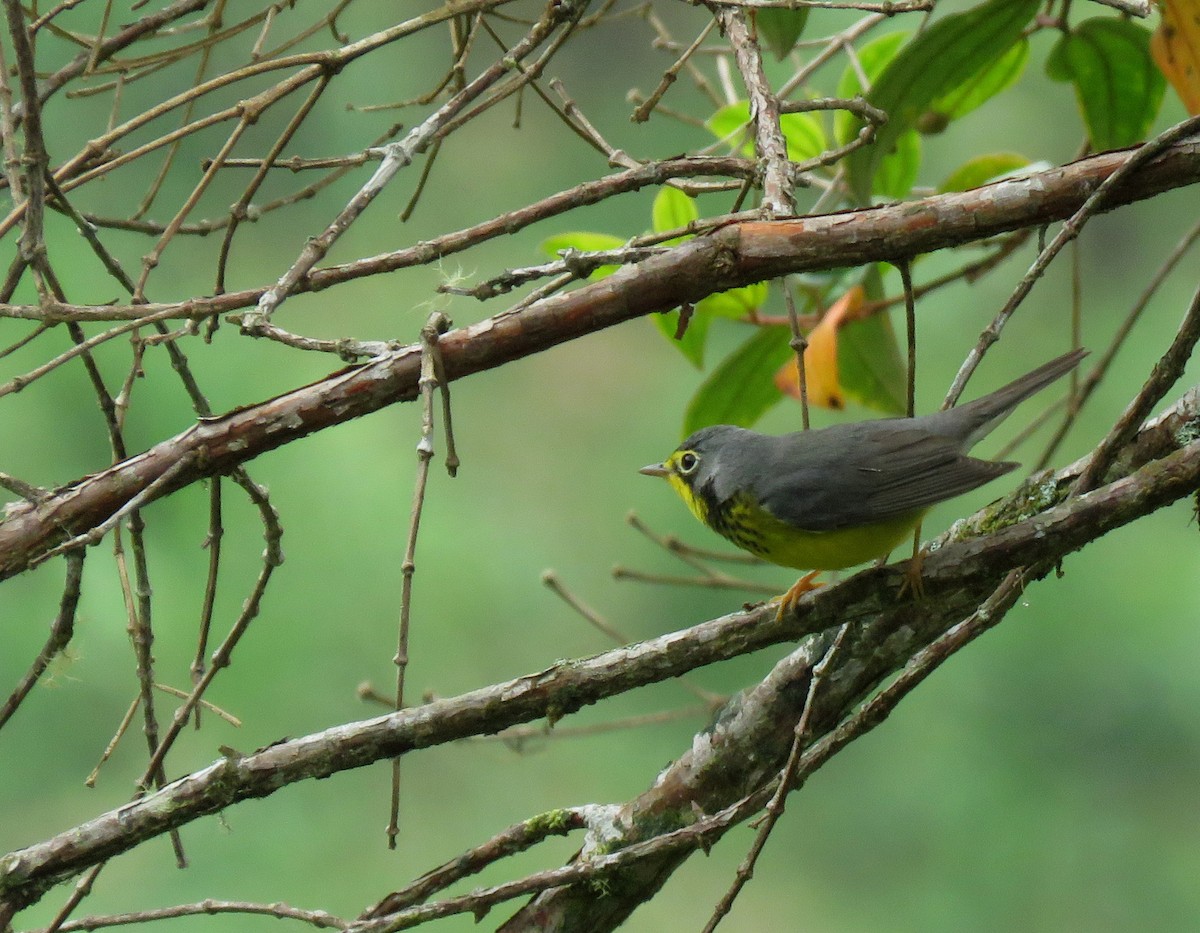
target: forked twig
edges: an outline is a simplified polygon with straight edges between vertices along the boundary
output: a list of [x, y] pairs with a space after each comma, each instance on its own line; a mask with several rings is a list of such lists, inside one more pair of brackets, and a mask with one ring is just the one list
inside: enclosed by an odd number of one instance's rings
[[[450, 420], [449, 395], [437, 340], [450, 328], [450, 321], [441, 311], [434, 311], [421, 330], [421, 365], [418, 389], [422, 403], [422, 433], [416, 448], [418, 461], [411, 507], [409, 528], [401, 570], [402, 579], [401, 606], [397, 635], [397, 647], [393, 662], [397, 668], [394, 707], [398, 711], [405, 706], [405, 676], [409, 659], [409, 636], [416, 548], [430, 465], [433, 456], [434, 414], [433, 395], [439, 388], [442, 392], [443, 412], [447, 442], [447, 469], [451, 476], [455, 475], [459, 463], [455, 450]], [[388, 847], [394, 849], [399, 831], [400, 757], [392, 760], [392, 779], [390, 817], [387, 829]]]

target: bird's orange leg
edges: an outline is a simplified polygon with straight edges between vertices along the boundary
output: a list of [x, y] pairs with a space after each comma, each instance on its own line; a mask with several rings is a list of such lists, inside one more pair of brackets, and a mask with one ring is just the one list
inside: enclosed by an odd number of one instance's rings
[[922, 576], [923, 564], [928, 552], [920, 547], [920, 524], [914, 533], [912, 558], [906, 564], [905, 577], [898, 592], [898, 597], [903, 597], [906, 592], [912, 592], [914, 600], [922, 600], [924, 596], [924, 584]]
[[800, 578], [780, 599], [776, 619], [780, 620], [794, 609], [800, 598], [805, 594], [824, 585], [812, 581], [821, 573], [820, 569], [809, 573]]

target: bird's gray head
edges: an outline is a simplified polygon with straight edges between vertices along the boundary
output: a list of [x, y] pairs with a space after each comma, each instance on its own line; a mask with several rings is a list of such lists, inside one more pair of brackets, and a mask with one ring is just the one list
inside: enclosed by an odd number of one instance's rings
[[734, 465], [729, 458], [748, 437], [753, 437], [754, 433], [731, 425], [715, 425], [694, 432], [662, 463], [642, 468], [641, 473], [666, 477], [682, 492], [681, 486], [694, 493], [724, 499], [736, 485]]

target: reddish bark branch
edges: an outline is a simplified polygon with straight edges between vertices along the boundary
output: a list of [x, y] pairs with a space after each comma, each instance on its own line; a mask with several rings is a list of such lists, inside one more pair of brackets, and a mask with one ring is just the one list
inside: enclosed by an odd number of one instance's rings
[[[1131, 155], [1127, 151], [1102, 154], [1061, 168], [968, 191], [873, 209], [779, 221], [735, 223], [564, 295], [556, 295], [516, 314], [503, 314], [446, 334], [440, 342], [448, 379], [457, 380], [639, 316], [700, 300], [712, 293], [790, 273], [907, 257], [1070, 216], [1102, 181]], [[155, 490], [155, 499], [209, 476], [223, 474], [258, 455], [322, 429], [416, 397], [420, 350], [412, 345], [266, 401], [200, 423], [138, 455], [52, 493], [37, 505], [18, 503], [0, 523], [0, 580], [39, 564], [55, 545], [102, 523], [186, 457], [193, 462]], [[1200, 139], [1174, 145], [1113, 195], [1112, 206], [1154, 196], [1166, 190], [1200, 181]], [[385, 271], [387, 256], [353, 265], [373, 264], [371, 272]], [[312, 276], [324, 288], [334, 269]]]

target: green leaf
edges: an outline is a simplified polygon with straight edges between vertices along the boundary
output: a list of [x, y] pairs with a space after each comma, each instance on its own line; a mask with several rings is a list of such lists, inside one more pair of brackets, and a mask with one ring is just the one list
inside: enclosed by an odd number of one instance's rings
[[780, 127], [786, 141], [789, 160], [799, 162], [816, 157], [826, 150], [826, 136], [819, 120], [810, 113], [794, 113], [780, 115]]
[[934, 114], [940, 120], [950, 121], [959, 119], [980, 106], [989, 99], [1013, 84], [1022, 74], [1027, 64], [1029, 55], [1029, 42], [1022, 37], [996, 60], [960, 85], [931, 103], [924, 117]]
[[792, 50], [803, 31], [808, 17], [809, 9], [762, 8], [756, 11], [755, 19], [758, 34], [778, 60], [784, 59]]
[[1063, 36], [1052, 50], [1046, 65], [1047, 74], [1053, 79], [1073, 83], [1093, 149], [1102, 150], [1126, 147], [1144, 139], [1159, 109], [1165, 89], [1165, 80], [1150, 57], [1150, 32], [1132, 22], [1110, 18], [1093, 18], [1082, 23], [1072, 32]]
[[750, 427], [782, 397], [773, 380], [775, 372], [793, 352], [790, 347], [791, 332], [787, 326], [762, 327], [718, 366], [700, 386], [687, 407], [683, 428], [685, 437], [702, 427], [722, 423]]
[[873, 181], [873, 193], [888, 199], [899, 200], [909, 195], [916, 181], [921, 161], [922, 150], [920, 136], [914, 131], [908, 131], [896, 139], [893, 150], [880, 164]]
[[[625, 245], [626, 241], [618, 237], [601, 233], [579, 231], [552, 235], [541, 242], [540, 248], [551, 256], [558, 257], [561, 250], [570, 249], [588, 252], [616, 249]], [[611, 274], [618, 269], [619, 265], [606, 265], [597, 268], [588, 276], [589, 280], [596, 280]]]
[[[905, 30], [880, 36], [857, 50], [858, 61], [869, 82], [874, 82], [911, 34]], [[862, 124], [850, 111], [840, 110], [834, 113], [835, 137], [840, 145], [844, 145], [855, 137]], [[860, 95], [863, 90], [858, 69], [848, 64], [840, 77], [836, 90], [836, 97], [846, 99]]]
[[891, 415], [903, 415], [906, 409], [907, 387], [907, 367], [901, 355], [890, 319], [887, 313], [880, 313], [849, 322], [839, 331], [838, 354], [839, 381], [847, 397], [869, 408]]
[[742, 319], [759, 310], [768, 298], [768, 287], [766, 283], [757, 283], [752, 285], [732, 289], [711, 295], [696, 304], [697, 313], [736, 319]]
[[1028, 167], [1032, 163], [1025, 157], [1016, 153], [993, 153], [978, 156], [967, 161], [948, 176], [938, 188], [939, 192], [965, 191], [982, 185], [997, 178], [1014, 173]]
[[650, 317], [658, 329], [674, 347], [678, 349], [690, 363], [698, 369], [702, 368], [705, 346], [711, 320], [711, 315], [694, 312], [681, 339], [676, 339], [680, 315], [677, 309], [664, 313], [654, 314]]
[[[819, 120], [810, 113], [783, 114], [780, 119], [780, 127], [786, 141], [789, 159], [797, 162], [816, 157], [826, 149], [826, 136]], [[751, 120], [748, 101], [739, 101], [722, 107], [707, 120], [704, 125], [719, 139], [728, 139], [734, 151], [751, 158], [755, 155], [752, 130], [748, 127]]]
[[849, 155], [846, 163], [852, 190], [863, 203], [869, 201], [875, 175], [882, 161], [894, 148], [902, 135], [915, 127], [920, 117], [932, 104], [988, 68], [1020, 40], [1023, 29], [1040, 7], [1040, 0], [989, 0], [971, 10], [939, 19], [905, 46], [889, 63], [867, 94], [868, 101], [888, 114], [889, 121], [878, 130], [874, 144], [856, 150]]
[[[916, 180], [921, 160], [921, 145], [917, 133], [909, 131], [896, 138], [893, 150], [884, 157], [876, 173], [873, 183], [873, 193], [889, 199], [899, 199], [907, 196]], [[907, 31], [883, 35], [864, 46], [859, 52], [859, 62], [866, 77], [872, 82], [886, 67], [910, 35]], [[850, 111], [837, 111], [835, 115], [835, 136], [842, 146], [856, 135], [861, 125]], [[861, 93], [862, 87], [857, 69], [848, 66], [841, 76], [837, 89], [837, 97], [850, 98]]]
[[752, 130], [749, 126], [749, 107], [746, 100], [723, 106], [705, 121], [705, 126], [718, 140], [727, 140], [734, 151], [753, 158], [754, 151]]
[[695, 202], [692, 198], [675, 188], [664, 186], [656, 195], [652, 208], [652, 228], [655, 234], [684, 227], [699, 218], [699, 212]]
[[567, 232], [550, 236], [541, 242], [540, 249], [552, 256], [558, 256], [561, 250], [568, 249], [574, 249], [582, 251], [600, 251], [620, 248], [625, 245], [626, 241], [613, 235], [593, 232], [580, 231], [578, 232]]

